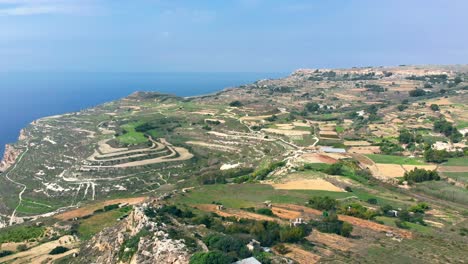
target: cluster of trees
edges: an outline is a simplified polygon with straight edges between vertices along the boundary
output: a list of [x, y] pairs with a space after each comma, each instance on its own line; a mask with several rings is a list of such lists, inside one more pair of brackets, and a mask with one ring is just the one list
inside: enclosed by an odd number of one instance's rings
[[408, 77], [405, 79], [412, 80], [423, 81], [427, 81], [433, 83], [443, 83], [447, 81], [448, 77], [446, 74], [433, 74], [435, 75], [431, 75], [417, 76], [413, 75], [409, 77]]
[[326, 233], [333, 233], [346, 237], [350, 237], [353, 229], [352, 225], [346, 222], [339, 220], [337, 215], [333, 212], [329, 213], [327, 213], [323, 216], [322, 221], [316, 221], [312, 222], [312, 226], [316, 228], [320, 231]]
[[408, 183], [417, 182], [421, 182], [435, 180], [440, 180], [440, 176], [438, 175], [437, 171], [433, 170], [428, 170], [417, 168], [416, 168], [411, 171], [405, 172], [404, 176], [404, 180], [410, 182]]
[[331, 198], [327, 196], [314, 196], [309, 200], [308, 205], [309, 206], [318, 210], [327, 211], [336, 210], [337, 204], [338, 206], [338, 201], [335, 199]]
[[266, 168], [265, 168], [255, 171], [250, 175], [257, 180], [264, 180], [267, 176], [267, 175], [275, 170], [280, 167], [282, 167], [286, 165], [286, 162], [284, 161], [280, 161], [269, 164]]
[[234, 107], [239, 107], [243, 106], [243, 103], [237, 100], [235, 101], [231, 101], [233, 102], [229, 103], [229, 106]]
[[378, 145], [380, 145], [380, 149], [383, 154], [392, 155], [397, 154], [404, 150], [399, 144], [395, 143], [392, 142], [386, 139], [385, 139]]
[[426, 92], [422, 89], [416, 88], [416, 89], [409, 91], [409, 96], [414, 97], [418, 97], [426, 95]]
[[338, 213], [342, 214], [356, 217], [369, 220], [373, 219], [377, 216], [377, 212], [373, 210], [371, 210], [365, 207], [358, 203], [352, 203], [348, 204], [345, 204], [339, 207]]
[[209, 171], [204, 173], [197, 178], [201, 185], [202, 184], [208, 185], [209, 184], [223, 184], [227, 183], [228, 179], [234, 179], [235, 182], [238, 178], [240, 182], [245, 181], [242, 178], [244, 175], [247, 180], [251, 178], [249, 175], [250, 174], [254, 171], [252, 168], [234, 168], [236, 169], [232, 169], [223, 171]]
[[436, 120], [434, 123], [434, 131], [442, 133], [447, 137], [453, 142], [455, 143], [460, 142], [463, 138], [463, 136], [458, 130], [452, 123], [447, 121], [444, 119], [439, 119], [441, 120]]
[[404, 129], [400, 131], [398, 139], [400, 144], [408, 144], [421, 143], [424, 141], [422, 136], [421, 134], [412, 132], [406, 129]]
[[365, 89], [366, 87], [368, 91], [380, 93], [378, 92], [385, 92], [386, 90], [385, 88], [380, 85], [374, 84], [368, 84], [364, 85]]
[[436, 150], [431, 148], [431, 146], [427, 146], [424, 152], [424, 157], [427, 162], [442, 163], [446, 161], [450, 158], [461, 157], [465, 156], [467, 152], [466, 151], [457, 151], [449, 152], [445, 150]]

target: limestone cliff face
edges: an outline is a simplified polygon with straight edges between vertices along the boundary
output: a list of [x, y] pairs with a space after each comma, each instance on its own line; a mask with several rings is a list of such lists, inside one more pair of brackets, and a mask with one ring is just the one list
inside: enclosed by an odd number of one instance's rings
[[[150, 221], [144, 213], [144, 206], [134, 209], [127, 218], [114, 227], [108, 228], [97, 234], [88, 242], [82, 246], [79, 256], [72, 261], [75, 263], [129, 263], [133, 264], [158, 263], [163, 263], [184, 264], [189, 262], [190, 254], [183, 241], [170, 239], [168, 234], [163, 230], [165, 225]], [[140, 237], [137, 248], [127, 248], [125, 242], [133, 238], [137, 237], [142, 230], [146, 230], [150, 233]], [[127, 252], [132, 251], [136, 251], [130, 259], [119, 259], [123, 252]]]
[[5, 150], [3, 158], [1, 162], [0, 163], [0, 172], [6, 171], [9, 168], [13, 165], [18, 157], [22, 152], [20, 149], [17, 149], [12, 146], [7, 144], [5, 147]]

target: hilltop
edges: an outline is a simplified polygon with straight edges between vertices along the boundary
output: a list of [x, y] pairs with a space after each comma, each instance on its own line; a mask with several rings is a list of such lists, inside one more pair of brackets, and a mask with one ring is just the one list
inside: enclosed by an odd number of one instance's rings
[[[38, 119], [23, 130], [17, 143], [8, 146], [0, 170], [0, 235], [2, 262], [18, 258], [23, 261], [104, 262], [142, 262], [201, 263], [209, 257], [218, 258], [227, 263], [253, 256], [266, 263], [286, 263], [289, 259], [300, 263], [323, 262], [426, 262], [455, 263], [463, 259], [468, 230], [468, 146], [468, 65], [447, 66], [410, 66], [339, 69], [299, 69], [286, 78], [262, 80], [239, 87], [226, 89], [215, 94], [186, 98], [151, 92], [137, 92], [125, 98], [82, 111]], [[44, 250], [61, 245], [71, 250], [53, 256]], [[17, 247], [25, 244], [24, 252]]]

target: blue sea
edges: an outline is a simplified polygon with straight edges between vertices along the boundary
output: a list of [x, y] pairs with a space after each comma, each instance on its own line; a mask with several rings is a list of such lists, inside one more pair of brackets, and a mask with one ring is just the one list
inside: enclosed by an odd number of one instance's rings
[[124, 97], [136, 91], [154, 91], [184, 96], [202, 95], [218, 91], [228, 87], [232, 87], [250, 83], [260, 79], [271, 78], [278, 78], [288, 74], [282, 73], [0, 73], [0, 155], [3, 156], [5, 144], [15, 142], [18, 137], [20, 129], [26, 126], [34, 120], [42, 117], [76, 111], [95, 106], [110, 101]]

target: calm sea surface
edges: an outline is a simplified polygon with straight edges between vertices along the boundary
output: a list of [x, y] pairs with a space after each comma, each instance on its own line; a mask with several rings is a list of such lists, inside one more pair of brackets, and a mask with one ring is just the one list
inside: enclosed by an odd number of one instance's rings
[[94, 106], [126, 96], [136, 91], [155, 91], [174, 94], [181, 96], [189, 96], [207, 94], [226, 88], [250, 83], [260, 79], [271, 78], [277, 78], [287, 75], [284, 73], [0, 73], [0, 157], [3, 156], [4, 144], [16, 141], [20, 129], [26, 126], [32, 121], [42, 117], [76, 111]]

